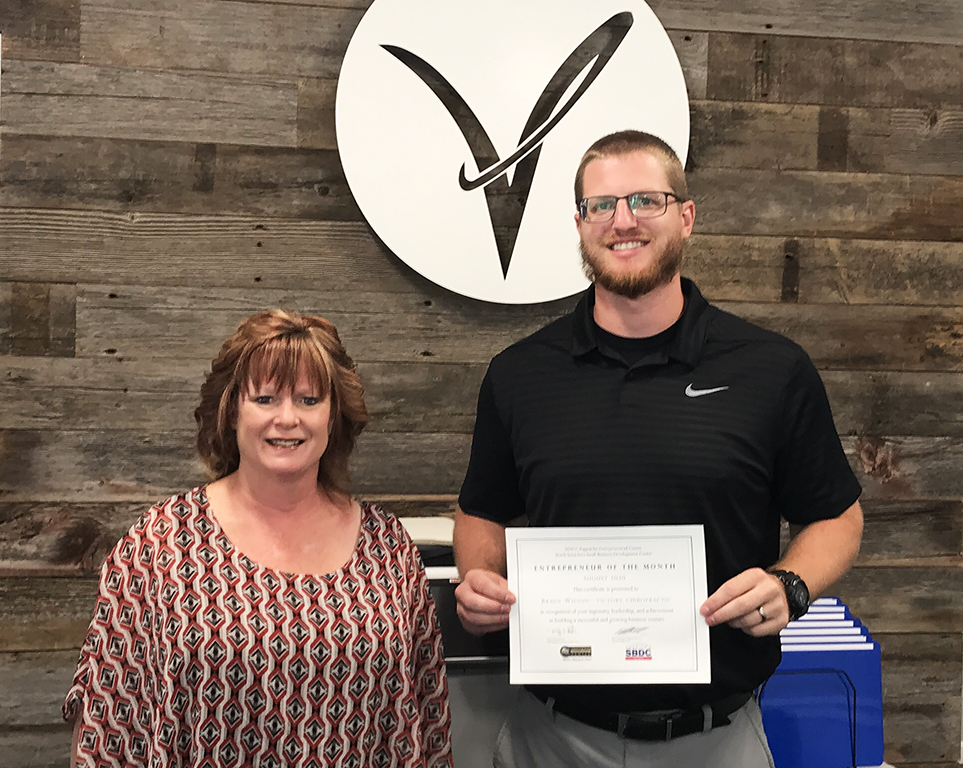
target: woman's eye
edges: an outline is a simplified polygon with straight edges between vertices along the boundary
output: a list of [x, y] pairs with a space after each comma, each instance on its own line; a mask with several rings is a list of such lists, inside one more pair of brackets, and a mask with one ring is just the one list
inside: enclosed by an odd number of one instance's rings
[[321, 398], [319, 397], [308, 396], [303, 398], [304, 405], [309, 406], [316, 406], [322, 402]]
[[252, 398], [254, 403], [261, 405], [267, 405], [271, 404], [273, 398], [269, 395], [259, 395]]

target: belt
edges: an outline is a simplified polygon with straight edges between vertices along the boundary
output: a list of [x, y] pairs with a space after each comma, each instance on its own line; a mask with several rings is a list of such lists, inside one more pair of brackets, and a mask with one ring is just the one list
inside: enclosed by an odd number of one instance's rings
[[655, 712], [622, 712], [591, 710], [574, 702], [557, 701], [539, 692], [531, 691], [536, 698], [549, 705], [554, 711], [591, 726], [613, 732], [623, 737], [645, 741], [666, 741], [730, 724], [729, 716], [747, 702], [751, 698], [751, 693], [737, 693], [696, 710], [671, 710]]

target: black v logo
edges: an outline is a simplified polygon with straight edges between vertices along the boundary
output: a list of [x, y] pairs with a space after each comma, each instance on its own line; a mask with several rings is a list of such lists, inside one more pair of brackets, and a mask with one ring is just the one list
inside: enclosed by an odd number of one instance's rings
[[[611, 17], [584, 40], [569, 56], [552, 77], [537, 101], [521, 134], [517, 149], [506, 159], [500, 160], [491, 140], [473, 111], [447, 80], [433, 67], [415, 54], [396, 46], [388, 45], [382, 46], [419, 76], [446, 107], [460, 129], [472, 153], [479, 175], [473, 180], [468, 179], [464, 163], [459, 172], [460, 187], [467, 191], [484, 187], [503, 275], [507, 275], [519, 228], [534, 177], [542, 142], [547, 135], [570, 110], [604, 68], [632, 26], [634, 18], [630, 12], [622, 12]], [[567, 90], [591, 62], [591, 68], [576, 89], [562, 106], [558, 106]], [[512, 184], [508, 183], [506, 172], [513, 164], [517, 164]]]

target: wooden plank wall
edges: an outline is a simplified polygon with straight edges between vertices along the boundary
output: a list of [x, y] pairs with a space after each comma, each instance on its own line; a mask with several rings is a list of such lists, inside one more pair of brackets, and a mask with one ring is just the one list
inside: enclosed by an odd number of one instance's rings
[[[360, 492], [411, 514], [450, 512], [466, 462], [477, 384], [492, 353], [572, 306], [570, 299], [536, 307], [493, 307], [449, 294], [414, 274], [375, 241], [348, 192], [336, 149], [333, 114], [336, 77], [347, 42], [370, 0], [37, 0], [0, 0], [3, 49], [0, 108], [0, 760], [5, 767], [66, 765], [68, 735], [57, 714], [92, 607], [96, 569], [111, 542], [152, 502], [201, 478], [192, 453], [192, 411], [206, 363], [236, 322], [258, 308], [278, 305], [322, 313], [335, 322], [359, 363], [375, 418], [358, 451], [355, 476]], [[963, 9], [959, 0], [778, 0], [659, 0], [651, 3], [677, 45], [689, 86], [692, 112], [691, 187], [700, 211], [685, 270], [721, 305], [802, 342], [823, 372], [846, 448], [865, 486], [866, 536], [858, 564], [837, 589], [882, 643], [886, 760], [895, 765], [945, 767], [960, 761], [963, 633]]]

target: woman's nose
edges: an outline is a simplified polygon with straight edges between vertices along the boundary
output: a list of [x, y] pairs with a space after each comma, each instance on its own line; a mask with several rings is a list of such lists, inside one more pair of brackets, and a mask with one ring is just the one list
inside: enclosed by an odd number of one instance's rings
[[296, 425], [299, 421], [299, 415], [297, 409], [291, 396], [284, 396], [281, 401], [277, 415], [277, 422], [286, 425]]

